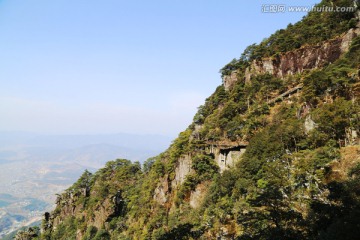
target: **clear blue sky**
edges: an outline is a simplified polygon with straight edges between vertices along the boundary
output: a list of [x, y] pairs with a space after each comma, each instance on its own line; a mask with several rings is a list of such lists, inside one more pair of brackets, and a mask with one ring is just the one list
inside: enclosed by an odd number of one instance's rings
[[[221, 82], [219, 69], [234, 58], [238, 58], [247, 45], [260, 41], [275, 31], [301, 19], [305, 13], [261, 13], [262, 4], [270, 4], [269, 0], [246, 1], [242, 0], [150, 0], [0, 0], [0, 131], [28, 131], [41, 133], [88, 134], [125, 132], [130, 133], [153, 133], [174, 136], [189, 125], [197, 109]], [[286, 1], [272, 0], [272, 4], [287, 3], [296, 6], [308, 6], [320, 1], [302, 1], [298, 0]]]

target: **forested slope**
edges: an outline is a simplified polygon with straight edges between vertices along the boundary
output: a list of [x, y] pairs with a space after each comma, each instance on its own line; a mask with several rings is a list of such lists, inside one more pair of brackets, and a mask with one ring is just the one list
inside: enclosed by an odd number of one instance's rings
[[[345, 13], [333, 12], [312, 12], [301, 21], [275, 33], [259, 44], [248, 47], [239, 59], [234, 59], [221, 70], [223, 82], [199, 109], [189, 127], [179, 135], [165, 152], [145, 162], [143, 166], [123, 159], [108, 162], [105, 167], [93, 174], [86, 171], [75, 184], [58, 197], [56, 210], [46, 214], [42, 225], [43, 233], [30, 239], [217, 239], [356, 239], [360, 234], [360, 63], [360, 34], [358, 12]], [[324, 1], [319, 5], [353, 6], [354, 2], [349, 0]]]

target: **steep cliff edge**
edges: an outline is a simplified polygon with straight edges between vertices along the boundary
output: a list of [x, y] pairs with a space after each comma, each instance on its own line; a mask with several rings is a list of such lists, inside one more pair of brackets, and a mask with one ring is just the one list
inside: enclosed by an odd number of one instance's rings
[[[223, 82], [199, 109], [192, 124], [174, 140], [168, 150], [156, 157], [145, 162], [143, 166], [126, 160], [111, 161], [105, 167], [94, 174], [87, 172], [70, 188], [58, 197], [56, 209], [44, 217], [42, 238], [51, 239], [352, 239], [359, 234], [360, 196], [360, 157], [359, 143], [360, 125], [360, 41], [357, 15], [353, 12], [351, 16], [325, 15], [327, 21], [336, 16], [339, 31], [349, 26], [344, 33], [325, 34], [328, 38], [310, 45], [306, 42], [300, 46], [268, 56], [284, 45], [276, 42], [267, 49], [268, 44], [252, 49], [251, 54], [226, 66], [223, 72]], [[280, 33], [290, 37], [294, 31], [298, 40], [302, 38], [300, 24]], [[338, 4], [352, 4], [352, 1], [334, 1]], [[331, 30], [323, 29], [324, 34]], [[256, 54], [261, 50], [262, 55]]]
[[[360, 34], [359, 25], [357, 28], [351, 29], [347, 32], [336, 38], [322, 42], [315, 46], [304, 46], [299, 49], [281, 54], [276, 56], [252, 61], [245, 71], [245, 81], [250, 83], [251, 77], [262, 74], [268, 73], [279, 78], [284, 78], [288, 75], [300, 74], [307, 70], [312, 70], [321, 68], [335, 61], [343, 54], [349, 50], [352, 40]], [[234, 83], [238, 80], [238, 70], [234, 70], [228, 75], [223, 76], [223, 83], [225, 90], [229, 90]]]

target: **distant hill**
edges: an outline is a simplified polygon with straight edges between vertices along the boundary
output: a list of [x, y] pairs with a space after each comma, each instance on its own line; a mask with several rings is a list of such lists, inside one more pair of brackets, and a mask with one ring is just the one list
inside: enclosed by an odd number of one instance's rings
[[171, 137], [159, 135], [142, 135], [122, 133], [117, 134], [79, 135], [48, 135], [32, 133], [22, 132], [0, 131], [0, 149], [7, 147], [21, 146], [34, 147], [42, 147], [59, 149], [70, 148], [76, 148], [88, 145], [101, 144], [107, 144], [124, 147], [130, 149], [141, 149], [145, 151], [149, 150], [152, 151], [162, 151], [167, 148], [173, 138]]

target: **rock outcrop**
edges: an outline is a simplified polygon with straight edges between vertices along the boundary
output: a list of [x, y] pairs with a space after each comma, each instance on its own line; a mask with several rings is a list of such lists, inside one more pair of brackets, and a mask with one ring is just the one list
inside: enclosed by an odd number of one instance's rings
[[165, 175], [165, 177], [160, 179], [160, 182], [157, 188], [155, 189], [153, 199], [158, 202], [160, 205], [164, 205], [167, 201], [168, 199], [169, 185], [168, 179], [168, 175]]
[[245, 152], [246, 148], [245, 146], [237, 146], [235, 147], [226, 148], [218, 149], [216, 151], [216, 155], [215, 153], [216, 158], [217, 159], [215, 159], [219, 167], [221, 173], [228, 169], [235, 166], [236, 162], [238, 162], [238, 160], [240, 160], [241, 155]]
[[269, 73], [279, 78], [283, 78], [287, 75], [293, 75], [297, 73], [301, 73], [306, 70], [321, 68], [333, 62], [339, 58], [341, 54], [347, 52], [353, 39], [360, 34], [360, 28], [356, 28], [354, 29], [350, 29], [346, 34], [331, 40], [326, 41], [316, 46], [306, 46], [274, 57], [258, 60], [254, 60], [246, 70], [245, 77], [245, 81], [250, 81], [252, 76], [262, 74]]
[[180, 157], [177, 163], [177, 167], [175, 169], [175, 177], [173, 181], [172, 182], [172, 188], [176, 188], [176, 187], [181, 185], [185, 180], [187, 175], [191, 172], [192, 168], [191, 169], [192, 163], [191, 156], [189, 155], [185, 155], [181, 157]]
[[223, 85], [226, 91], [228, 91], [233, 84], [238, 80], [238, 76], [237, 78], [238, 71], [236, 70], [234, 71], [232, 71], [230, 75], [227, 75], [223, 76], [222, 82], [223, 80]]
[[200, 207], [203, 201], [206, 194], [205, 194], [207, 190], [207, 184], [200, 184], [196, 187], [195, 191], [192, 191], [190, 197], [189, 203], [191, 207], [196, 209], [196, 208]]
[[[268, 73], [280, 78], [284, 78], [288, 75], [293, 75], [299, 73], [301, 73], [306, 70], [311, 70], [323, 67], [335, 61], [344, 53], [348, 51], [353, 39], [360, 34], [360, 28], [349, 29], [348, 32], [336, 38], [326, 41], [314, 46], [304, 46], [298, 49], [291, 51], [272, 57], [252, 61], [250, 65], [245, 72], [245, 81], [250, 82], [252, 76], [260, 75]], [[223, 76], [223, 83], [225, 90], [229, 90], [238, 79], [238, 71], [236, 70], [227, 75]]]
[[308, 133], [314, 129], [315, 129], [316, 125], [316, 123], [312, 120], [311, 115], [307, 115], [305, 119], [304, 126], [306, 134], [307, 133]]

